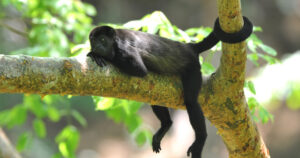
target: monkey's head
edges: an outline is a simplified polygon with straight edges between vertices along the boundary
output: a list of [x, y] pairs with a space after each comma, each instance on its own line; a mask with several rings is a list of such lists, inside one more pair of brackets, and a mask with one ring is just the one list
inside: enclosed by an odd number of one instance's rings
[[113, 49], [114, 44], [115, 40], [114, 39], [116, 34], [114, 29], [108, 26], [100, 26], [102, 27], [97, 27], [92, 30], [89, 36], [89, 38], [91, 46], [91, 52], [98, 56], [100, 56], [109, 59], [113, 59], [115, 53]]

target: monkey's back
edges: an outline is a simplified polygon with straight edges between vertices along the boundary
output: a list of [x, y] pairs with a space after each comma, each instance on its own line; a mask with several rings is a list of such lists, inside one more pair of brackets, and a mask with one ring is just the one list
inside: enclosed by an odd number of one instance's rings
[[116, 31], [118, 39], [116, 39], [118, 45], [124, 46], [124, 48], [118, 48], [121, 49], [132, 50], [127, 53], [132, 53], [132, 55], [140, 55], [144, 63], [148, 70], [158, 73], [170, 73], [172, 74], [177, 73], [181, 73], [188, 66], [195, 66], [199, 65], [198, 55], [189, 44], [182, 43], [154, 35], [138, 31], [129, 30], [123, 29], [117, 29]]

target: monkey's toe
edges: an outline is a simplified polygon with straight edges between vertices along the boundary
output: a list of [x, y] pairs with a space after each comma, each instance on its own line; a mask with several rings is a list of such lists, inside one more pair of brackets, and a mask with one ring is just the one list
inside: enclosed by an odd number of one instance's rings
[[161, 149], [160, 142], [160, 140], [158, 140], [156, 135], [154, 135], [152, 141], [152, 146], [153, 152], [159, 153]]
[[192, 158], [201, 158], [201, 153], [199, 152], [201, 148], [201, 144], [196, 142], [194, 142], [189, 148], [187, 152], [187, 156], [190, 156], [191, 154]]

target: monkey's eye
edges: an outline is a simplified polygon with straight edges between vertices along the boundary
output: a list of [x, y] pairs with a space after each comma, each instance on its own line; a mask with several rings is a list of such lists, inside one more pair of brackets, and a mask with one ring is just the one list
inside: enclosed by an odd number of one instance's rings
[[100, 39], [101, 42], [105, 42], [105, 40], [103, 37], [101, 38]]
[[104, 45], [106, 45], [106, 39], [104, 37], [100, 37], [100, 39], [99, 39], [101, 44]]

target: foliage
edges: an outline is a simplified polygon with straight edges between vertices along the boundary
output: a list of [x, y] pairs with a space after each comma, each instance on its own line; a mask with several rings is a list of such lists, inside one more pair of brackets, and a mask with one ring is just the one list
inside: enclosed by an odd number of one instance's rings
[[[27, 27], [25, 35], [30, 45], [26, 48], [12, 52], [14, 54], [26, 54], [34, 56], [72, 56], [80, 54], [85, 55], [86, 51], [89, 47], [87, 36], [92, 27], [92, 19], [89, 17], [95, 15], [96, 11], [94, 7], [86, 3], [75, 0], [53, 0], [49, 1], [35, 0], [1, 0], [0, 5], [14, 7], [20, 12], [23, 20]], [[87, 125], [85, 118], [77, 111], [71, 108], [70, 101], [70, 97], [54, 95], [50, 95], [42, 97], [35, 95], [25, 95], [22, 104], [17, 105], [10, 109], [0, 111], [0, 126], [4, 126], [10, 129], [16, 126], [24, 126], [25, 122], [31, 121], [32, 127], [32, 131], [24, 131], [19, 137], [16, 145], [18, 150], [22, 151], [30, 146], [33, 137], [47, 138], [47, 127], [44, 121], [57, 122], [63, 119], [67, 120], [66, 125], [56, 137], [55, 142], [57, 143], [59, 152], [52, 157], [57, 158], [62, 157], [71, 158], [76, 157], [75, 152], [78, 146], [80, 137], [80, 133], [72, 121], [74, 120], [83, 126]], [[139, 145], [143, 144], [151, 141], [151, 134], [147, 128], [143, 127], [142, 119], [137, 113], [142, 104], [134, 101], [130, 101], [111, 98], [93, 97], [97, 110], [101, 110], [105, 112], [107, 117], [118, 123], [123, 123]], [[182, 30], [172, 24], [162, 12], [156, 11], [145, 16], [141, 19], [128, 22], [123, 25], [105, 24], [120, 28], [128, 28], [159, 35], [174, 40], [185, 42], [196, 42], [201, 40], [211, 32], [211, 28], [199, 27], [201, 28], [191, 28], [186, 30]], [[272, 64], [278, 61], [274, 58], [276, 51], [262, 43], [262, 41], [253, 33], [248, 40], [248, 48], [253, 52], [248, 55], [248, 59], [258, 66], [258, 59], [261, 58]], [[263, 122], [267, 122], [272, 117], [253, 97], [247, 99], [254, 118], [260, 118]], [[201, 56], [202, 70], [204, 74], [212, 74], [216, 69], [210, 62], [216, 52], [222, 48], [220, 43], [211, 49], [210, 55], [204, 60]], [[252, 82], [247, 82], [244, 87], [255, 94], [255, 89]], [[28, 114], [32, 115], [36, 118], [32, 120], [27, 119]], [[261, 31], [261, 28], [255, 27], [255, 31]], [[258, 110], [258, 117], [255, 116], [255, 110]], [[0, 11], [2, 16], [5, 17], [4, 13]], [[264, 53], [258, 51], [259, 47]]]
[[96, 11], [94, 7], [86, 3], [82, 3], [81, 1], [69, 0], [53, 0], [49, 1], [35, 0], [3, 0], [1, 2], [4, 7], [9, 5], [13, 6], [22, 13], [22, 17], [27, 25], [29, 29], [25, 31], [27, 31], [27, 38], [29, 42], [29, 47], [13, 52], [15, 54], [24, 53], [29, 55], [38, 56], [70, 56], [70, 48], [77, 44], [85, 42], [87, 39], [87, 35], [92, 26], [92, 19], [88, 16], [92, 16], [96, 14]]
[[93, 99], [96, 104], [96, 110], [99, 110], [106, 111], [107, 117], [113, 120], [117, 123], [123, 123], [127, 128], [129, 132], [130, 133], [134, 136], [136, 141], [138, 145], [142, 145], [146, 142], [151, 142], [152, 136], [150, 131], [142, 126], [142, 121], [141, 117], [137, 114], [138, 111], [142, 105], [142, 103], [134, 101], [125, 100], [119, 99], [99, 97], [93, 96]]
[[288, 107], [292, 109], [300, 109], [300, 84], [299, 82], [295, 82], [295, 81], [289, 84], [292, 86], [290, 86], [291, 90], [289, 94], [288, 93], [287, 103]]

